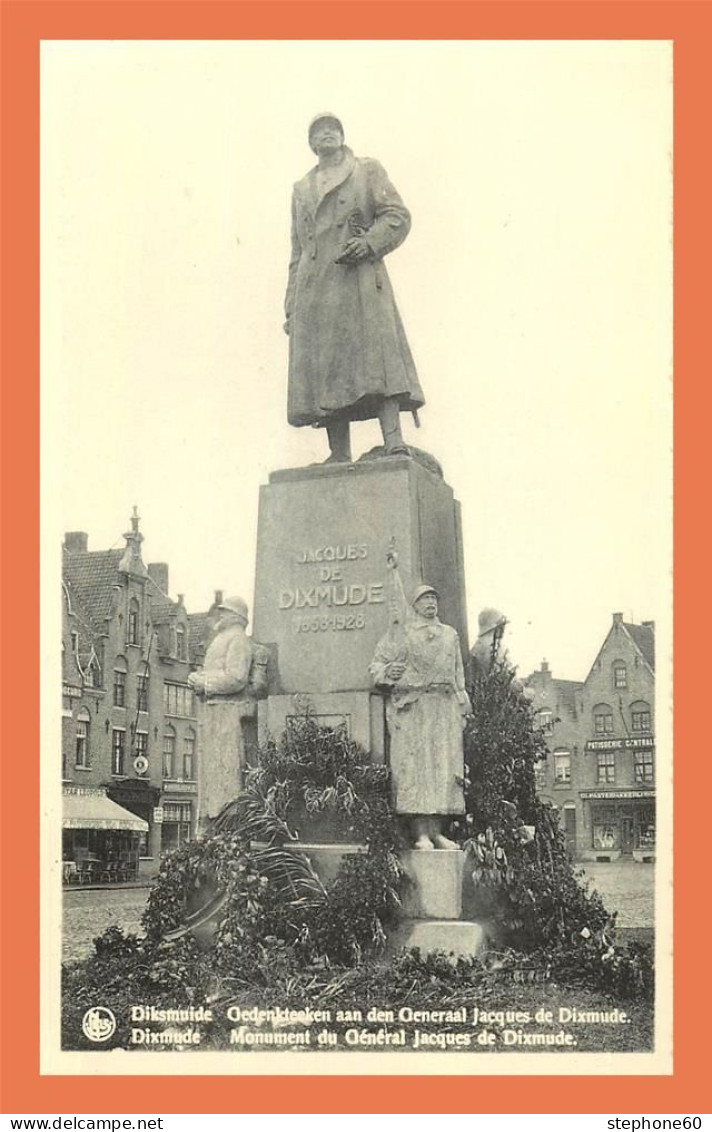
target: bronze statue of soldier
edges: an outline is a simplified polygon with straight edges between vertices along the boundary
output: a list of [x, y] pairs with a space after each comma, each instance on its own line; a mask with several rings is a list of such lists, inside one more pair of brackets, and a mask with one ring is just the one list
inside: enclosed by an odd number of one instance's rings
[[344, 129], [335, 114], [323, 113], [314, 118], [309, 127], [309, 143], [319, 161], [294, 187], [292, 201], [292, 240], [285, 308], [285, 330], [289, 337], [288, 422], [298, 427], [308, 425], [326, 428], [331, 453], [327, 462], [351, 462], [350, 421], [379, 418], [386, 455], [408, 453], [400, 427], [400, 412], [417, 412], [424, 399], [383, 259], [407, 237], [411, 222], [409, 213], [382, 166], [373, 159], [356, 157], [344, 143]]

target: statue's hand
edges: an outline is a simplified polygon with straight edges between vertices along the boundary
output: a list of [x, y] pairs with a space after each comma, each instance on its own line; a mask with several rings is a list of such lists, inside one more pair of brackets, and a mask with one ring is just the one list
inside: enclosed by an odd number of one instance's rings
[[388, 664], [385, 669], [385, 675], [388, 680], [394, 682], [399, 680], [403, 675], [405, 671], [405, 664], [401, 662], [395, 661]]
[[386, 553], [386, 563], [389, 568], [394, 569], [398, 568], [398, 556], [397, 551], [390, 549]]
[[359, 262], [368, 259], [371, 254], [370, 248], [364, 237], [352, 237], [345, 245], [342, 254], [340, 258], [342, 262], [351, 263]]
[[192, 673], [188, 676], [187, 681], [190, 686], [195, 692], [200, 693], [204, 692], [205, 688], [205, 677], [199, 673]]

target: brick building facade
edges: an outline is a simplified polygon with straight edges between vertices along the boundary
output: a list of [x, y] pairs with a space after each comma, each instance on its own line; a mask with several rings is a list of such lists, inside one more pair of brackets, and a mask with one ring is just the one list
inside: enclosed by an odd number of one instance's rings
[[194, 697], [186, 679], [192, 669], [189, 620], [181, 597], [175, 602], [168, 595], [168, 567], [163, 563], [143, 564], [138, 516], [135, 511], [123, 550], [89, 551], [87, 535], [80, 531], [67, 534], [63, 548], [62, 692], [62, 774], [65, 802], [63, 857], [68, 866], [79, 863], [91, 878], [91, 864], [100, 879], [124, 879], [130, 875], [150, 875], [158, 870], [162, 853], [179, 845], [194, 834], [197, 791], [198, 738]]
[[626, 857], [642, 861], [655, 859], [655, 638], [653, 622], [625, 623], [621, 613], [615, 613], [610, 629], [584, 682], [554, 679], [546, 662], [526, 680], [537, 720], [547, 735], [549, 756], [537, 769], [537, 789], [541, 798], [559, 809], [571, 854], [583, 859], [610, 860]]

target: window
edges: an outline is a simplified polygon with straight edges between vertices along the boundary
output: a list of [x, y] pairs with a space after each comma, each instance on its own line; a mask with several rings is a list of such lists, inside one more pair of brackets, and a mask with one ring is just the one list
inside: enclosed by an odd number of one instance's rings
[[638, 815], [636, 847], [640, 849], [654, 849], [656, 837], [655, 834], [655, 811], [654, 806], [641, 806]]
[[139, 645], [139, 605], [136, 599], [132, 598], [129, 605], [128, 622], [127, 643], [131, 645]]
[[554, 751], [554, 780], [556, 784], [568, 784], [571, 780], [571, 757], [569, 751]]
[[162, 842], [162, 852], [168, 852], [176, 849], [190, 840], [192, 828], [192, 808], [190, 802], [163, 802]]
[[89, 744], [90, 716], [88, 710], [82, 709], [77, 716], [76, 729], [75, 752], [75, 766], [80, 769], [89, 769], [91, 764]]
[[174, 728], [169, 724], [164, 731], [163, 742], [163, 777], [171, 780], [174, 776], [175, 751], [176, 745], [176, 733]]
[[632, 731], [639, 733], [651, 733], [651, 716], [650, 707], [648, 703], [644, 701], [636, 701], [631, 706]]
[[636, 750], [634, 753], [634, 775], [636, 783], [652, 783], [654, 780], [654, 756], [652, 750]]
[[112, 775], [123, 776], [125, 773], [125, 729], [114, 728], [112, 732]]
[[186, 734], [184, 740], [183, 763], [183, 778], [187, 780], [194, 780], [195, 744], [196, 740], [194, 731], [190, 730]]
[[595, 735], [609, 735], [613, 734], [613, 716], [611, 707], [606, 704], [598, 704], [593, 709], [594, 729]]
[[135, 734], [135, 756], [141, 756], [148, 757], [148, 732], [137, 731]]
[[615, 783], [615, 751], [602, 751], [598, 753], [598, 767], [597, 780], [599, 784], [608, 783]]
[[126, 677], [127, 667], [126, 662], [122, 657], [117, 657], [114, 670], [113, 691], [113, 703], [115, 707], [122, 708], [126, 706]]
[[137, 676], [137, 710], [141, 712], [148, 712], [149, 674], [147, 668], [145, 672]]
[[553, 713], [551, 709], [547, 708], [542, 708], [535, 713], [535, 721], [538, 727], [547, 734], [551, 734], [553, 731]]
[[623, 689], [627, 688], [627, 672], [626, 665], [622, 662], [616, 662], [613, 667], [614, 683], [614, 689]]
[[190, 686], [164, 682], [164, 708], [166, 713], [178, 716], [191, 717], [195, 715], [194, 704], [194, 696]]
[[183, 661], [186, 659], [186, 636], [185, 627], [179, 624], [176, 628], [176, 658]]

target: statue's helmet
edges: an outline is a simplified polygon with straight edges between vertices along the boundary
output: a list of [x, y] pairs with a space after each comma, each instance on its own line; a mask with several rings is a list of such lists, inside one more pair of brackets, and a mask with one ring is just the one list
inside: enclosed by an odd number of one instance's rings
[[421, 597], [427, 594], [431, 594], [438, 598], [439, 598], [438, 591], [431, 585], [424, 584], [416, 588], [412, 594], [411, 603], [414, 606]]
[[503, 629], [506, 623], [506, 616], [499, 611], [493, 608], [485, 608], [480, 613], [478, 619], [478, 636], [482, 637], [490, 633], [496, 629]]
[[308, 137], [310, 148], [314, 149], [312, 142], [312, 138], [313, 132], [317, 124], [324, 121], [330, 121], [334, 123], [338, 126], [343, 138], [344, 132], [343, 126], [339, 118], [334, 114], [330, 112], [321, 112], [314, 117], [309, 124], [308, 133]]
[[246, 602], [241, 596], [234, 596], [224, 599], [218, 606], [219, 610], [230, 612], [239, 617], [246, 627], [249, 619], [248, 612], [248, 607]]

